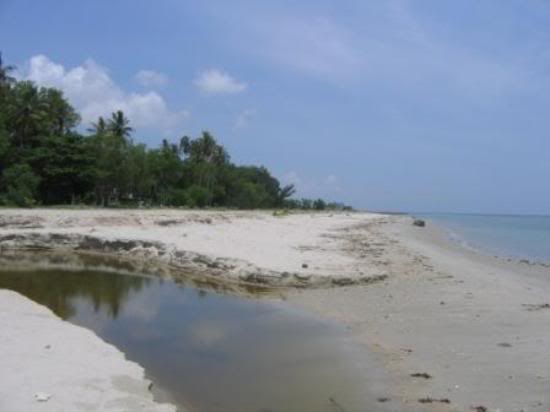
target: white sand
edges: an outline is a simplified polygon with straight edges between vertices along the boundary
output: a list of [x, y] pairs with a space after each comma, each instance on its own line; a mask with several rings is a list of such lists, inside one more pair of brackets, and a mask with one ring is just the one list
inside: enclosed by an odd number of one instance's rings
[[[330, 284], [333, 279], [354, 282], [359, 282], [380, 274], [378, 268], [366, 266], [345, 251], [346, 235], [342, 230], [353, 225], [378, 219], [378, 215], [365, 213], [357, 214], [332, 213], [312, 214], [295, 214], [284, 217], [274, 217], [271, 212], [200, 212], [169, 210], [21, 210], [0, 210], [0, 249], [28, 247], [82, 249], [82, 243], [89, 244], [82, 236], [103, 241], [132, 241], [159, 242], [162, 246], [146, 244], [131, 245], [120, 252], [125, 255], [161, 261], [188, 269], [204, 269], [212, 274], [234, 280], [269, 283], [273, 285]], [[10, 235], [15, 233], [22, 237], [10, 241]], [[104, 246], [100, 244], [91, 248], [101, 251]], [[51, 234], [56, 234], [58, 238], [52, 239]]]
[[149, 388], [150, 382], [144, 379], [144, 371], [140, 366], [125, 359], [122, 352], [101, 340], [89, 330], [64, 322], [47, 309], [14, 292], [0, 289], [0, 412], [20, 412], [41, 411], [45, 412], [78, 411], [91, 411], [128, 412], [138, 411], [163, 412], [174, 412], [176, 407], [165, 404], [154, 403]]

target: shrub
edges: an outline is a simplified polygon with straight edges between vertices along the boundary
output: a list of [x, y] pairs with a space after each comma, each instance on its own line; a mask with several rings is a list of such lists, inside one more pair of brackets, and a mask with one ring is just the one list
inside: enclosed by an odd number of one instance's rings
[[30, 166], [24, 163], [15, 165], [7, 169], [5, 169], [2, 175], [3, 181], [7, 189], [5, 197], [5, 202], [11, 205], [23, 207], [31, 207], [37, 205], [36, 198], [37, 190], [40, 182], [40, 178], [34, 174]]
[[318, 199], [313, 202], [313, 208], [317, 210], [322, 210], [326, 209], [326, 203], [325, 201], [321, 199]]
[[191, 185], [186, 191], [187, 202], [190, 207], [202, 207], [210, 205], [212, 198], [212, 193], [207, 189], [203, 187], [196, 185]]

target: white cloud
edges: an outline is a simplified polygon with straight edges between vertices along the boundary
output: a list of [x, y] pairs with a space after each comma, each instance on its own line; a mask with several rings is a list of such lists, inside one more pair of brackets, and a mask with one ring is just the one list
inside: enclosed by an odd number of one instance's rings
[[214, 69], [210, 69], [201, 73], [194, 82], [194, 85], [205, 94], [235, 94], [243, 92], [247, 89], [247, 84], [236, 80], [227, 73]]
[[63, 65], [54, 62], [44, 55], [37, 55], [30, 59], [27, 72], [23, 74], [24, 78], [33, 81], [42, 86], [60, 88], [71, 102], [81, 114], [84, 124], [88, 124], [101, 116], [107, 117], [116, 110], [123, 110], [131, 121], [133, 126], [159, 129], [166, 133], [179, 126], [190, 114], [186, 111], [171, 111], [162, 97], [157, 92], [137, 93], [124, 92], [110, 77], [107, 69], [97, 64], [89, 58], [81, 65], [67, 70]]
[[135, 76], [136, 81], [143, 86], [148, 87], [161, 87], [165, 86], [168, 82], [168, 78], [165, 74], [158, 72], [150, 70], [140, 70]]
[[252, 109], [247, 109], [243, 111], [237, 116], [234, 127], [236, 129], [240, 129], [245, 128], [248, 124], [251, 117], [255, 115], [256, 111]]

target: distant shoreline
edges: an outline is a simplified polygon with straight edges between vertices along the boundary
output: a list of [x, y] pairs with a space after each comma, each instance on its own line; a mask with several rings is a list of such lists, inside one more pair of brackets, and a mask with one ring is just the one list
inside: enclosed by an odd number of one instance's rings
[[[538, 256], [541, 252], [540, 241], [550, 244], [550, 235], [546, 234], [546, 238], [540, 236], [545, 233], [544, 228], [550, 225], [550, 216], [536, 215], [470, 214], [439, 213], [418, 215], [432, 225], [438, 226], [446, 236], [447, 240], [459, 246], [475, 253], [500, 259], [506, 262], [550, 267], [550, 255]], [[514, 232], [510, 232], [511, 228], [517, 231], [516, 235], [518, 239], [515, 245], [511, 243], [500, 245], [491, 238], [494, 234], [506, 230], [502, 235], [513, 238]], [[539, 219], [539, 232], [535, 232], [529, 237], [525, 237], [525, 233], [532, 233], [532, 219]], [[461, 222], [466, 216], [467, 220], [472, 217], [477, 220]], [[497, 219], [497, 223], [488, 223]], [[479, 236], [484, 235], [487, 239]]]

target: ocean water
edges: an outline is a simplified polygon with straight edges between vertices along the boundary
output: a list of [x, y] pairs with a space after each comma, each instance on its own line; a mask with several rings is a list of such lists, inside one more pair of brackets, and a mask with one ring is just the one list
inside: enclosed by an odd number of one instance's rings
[[472, 248], [487, 254], [518, 259], [527, 259], [540, 262], [550, 262], [550, 216], [518, 215], [455, 214], [433, 213], [431, 214], [414, 214], [438, 225], [446, 230], [452, 239], [467, 247]]

